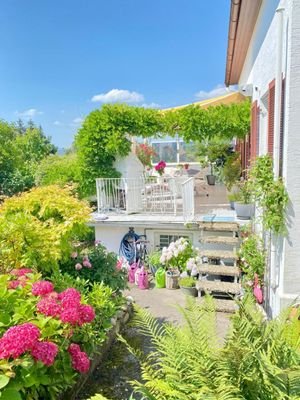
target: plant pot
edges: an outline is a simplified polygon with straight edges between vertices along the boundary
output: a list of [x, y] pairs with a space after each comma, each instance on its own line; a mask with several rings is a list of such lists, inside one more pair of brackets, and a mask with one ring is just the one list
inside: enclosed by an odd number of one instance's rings
[[212, 175], [206, 175], [207, 181], [208, 184], [211, 185], [215, 185], [216, 180], [216, 176]]
[[238, 219], [243, 219], [247, 220], [252, 218], [254, 214], [254, 205], [252, 204], [245, 204], [237, 202], [235, 202], [235, 206], [236, 214]]
[[235, 208], [235, 202], [233, 201], [228, 202], [230, 203], [230, 207], [233, 211]]
[[186, 295], [194, 297], [198, 296], [197, 295], [197, 291], [196, 287], [188, 287], [180, 286], [180, 290]]
[[172, 290], [177, 289], [179, 288], [179, 284], [180, 272], [177, 270], [168, 270], [166, 273], [166, 288]]

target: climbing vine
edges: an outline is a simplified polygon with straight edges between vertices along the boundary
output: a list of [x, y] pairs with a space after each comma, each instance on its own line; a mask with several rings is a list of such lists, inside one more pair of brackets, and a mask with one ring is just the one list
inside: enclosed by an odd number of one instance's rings
[[273, 161], [269, 155], [265, 155], [257, 158], [251, 168], [249, 174], [249, 181], [255, 198], [262, 210], [262, 221], [264, 229], [269, 230], [276, 234], [284, 234], [286, 231], [286, 209], [288, 202], [288, 194], [281, 178], [274, 179], [273, 168]]

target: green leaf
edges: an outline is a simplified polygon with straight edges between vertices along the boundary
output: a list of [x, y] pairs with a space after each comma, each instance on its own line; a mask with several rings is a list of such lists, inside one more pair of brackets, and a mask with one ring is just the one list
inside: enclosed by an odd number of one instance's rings
[[0, 375], [0, 389], [1, 389], [7, 385], [9, 383], [10, 379], [10, 378], [4, 375]]
[[20, 394], [17, 390], [13, 389], [5, 389], [1, 394], [1, 400], [22, 400], [22, 398]]

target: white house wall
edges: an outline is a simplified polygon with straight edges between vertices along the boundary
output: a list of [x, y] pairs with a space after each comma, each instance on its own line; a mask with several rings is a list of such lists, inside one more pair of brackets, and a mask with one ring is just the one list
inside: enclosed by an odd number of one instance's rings
[[250, 44], [248, 52], [239, 83], [240, 88], [249, 83], [253, 85], [253, 101], [257, 100], [261, 110], [259, 132], [260, 137], [259, 146], [259, 155], [267, 153], [267, 96], [269, 84], [276, 76], [278, 21], [276, 10], [279, 6], [284, 8], [282, 67], [283, 75], [286, 79], [284, 145], [283, 176], [288, 192], [290, 200], [290, 206], [288, 214], [289, 220], [289, 234], [287, 239], [279, 239], [277, 244], [276, 264], [273, 270], [273, 287], [268, 295], [270, 310], [270, 314], [277, 315], [282, 307], [292, 302], [296, 295], [300, 295], [300, 270], [299, 266], [300, 258], [300, 0], [264, 0], [260, 12]]

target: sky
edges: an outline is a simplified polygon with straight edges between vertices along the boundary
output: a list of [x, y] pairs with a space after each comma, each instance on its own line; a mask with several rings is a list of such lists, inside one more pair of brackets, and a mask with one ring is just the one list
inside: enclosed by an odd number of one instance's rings
[[224, 83], [230, 0], [209, 1], [205, 0], [1, 0], [0, 19], [0, 119], [11, 121], [31, 119], [42, 126], [45, 132], [58, 147], [69, 147], [83, 119], [94, 109], [105, 103], [120, 102], [147, 107], [165, 108], [188, 103], [225, 93]]

